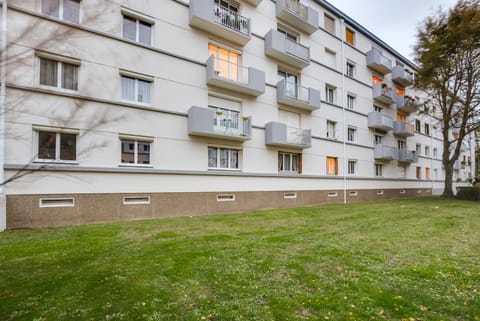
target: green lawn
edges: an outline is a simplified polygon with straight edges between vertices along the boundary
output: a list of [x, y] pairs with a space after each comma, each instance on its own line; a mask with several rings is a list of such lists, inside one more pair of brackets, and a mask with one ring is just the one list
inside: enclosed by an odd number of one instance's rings
[[432, 198], [346, 205], [334, 205], [227, 215], [94, 225], [76, 227], [13, 231], [0, 234], [0, 320], [213, 320], [217, 321], [248, 320], [424, 320], [466, 321], [480, 319], [480, 203], [465, 202]]

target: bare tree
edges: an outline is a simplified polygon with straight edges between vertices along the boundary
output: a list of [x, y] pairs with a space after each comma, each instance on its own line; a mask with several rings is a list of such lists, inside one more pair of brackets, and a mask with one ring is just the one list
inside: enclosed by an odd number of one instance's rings
[[418, 87], [425, 89], [431, 97], [431, 103], [440, 109], [443, 141], [443, 149], [442, 162], [445, 169], [445, 181], [443, 197], [453, 197], [453, 167], [460, 154], [462, 142], [480, 128], [480, 0], [460, 0], [453, 8], [447, 12], [439, 10], [436, 15], [427, 18], [418, 29], [417, 36], [417, 43], [415, 47], [416, 61], [419, 66], [416, 79]]

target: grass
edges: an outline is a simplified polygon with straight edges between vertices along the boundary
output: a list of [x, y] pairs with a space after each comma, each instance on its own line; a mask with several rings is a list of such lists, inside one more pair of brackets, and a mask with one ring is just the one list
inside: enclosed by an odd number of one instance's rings
[[203, 217], [182, 218], [6, 232], [0, 235], [0, 320], [147, 320], [227, 320], [429, 320], [461, 321], [480, 320], [480, 204], [436, 198], [423, 198], [348, 205], [336, 205]]

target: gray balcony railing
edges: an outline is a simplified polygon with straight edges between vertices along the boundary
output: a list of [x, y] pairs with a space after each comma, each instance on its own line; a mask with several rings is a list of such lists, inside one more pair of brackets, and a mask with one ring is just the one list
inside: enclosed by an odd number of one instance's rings
[[270, 122], [265, 125], [265, 141], [266, 145], [280, 146], [294, 148], [298, 149], [311, 148], [311, 129], [302, 129], [290, 126], [285, 123], [279, 122]]
[[221, 24], [226, 27], [247, 35], [249, 35], [249, 29], [250, 31], [249, 24], [249, 19], [240, 15], [236, 12], [229, 9], [221, 6], [215, 5], [214, 8], [214, 17], [215, 21]]
[[418, 108], [419, 104], [417, 99], [413, 97], [406, 95], [401, 95], [403, 96], [398, 96], [396, 97], [396, 101], [397, 109], [404, 112], [410, 113], [415, 112]]
[[319, 91], [313, 88], [309, 88], [301, 86], [293, 82], [289, 82], [284, 79], [277, 83], [277, 102], [294, 107], [300, 108], [304, 110], [312, 111], [316, 110], [320, 108], [321, 100]]
[[257, 96], [265, 92], [265, 72], [251, 67], [245, 67], [236, 63], [221, 59], [211, 55], [208, 59], [206, 72], [208, 84], [239, 92]]
[[367, 66], [372, 69], [384, 75], [385, 74], [390, 73], [392, 70], [392, 61], [383, 55], [380, 50], [376, 48], [372, 48], [367, 54]]
[[393, 130], [394, 135], [406, 137], [415, 135], [414, 134], [414, 126], [404, 121], [395, 121], [394, 124], [394, 132]]
[[370, 112], [368, 115], [368, 127], [370, 128], [382, 130], [387, 131], [392, 129], [393, 127], [393, 119], [390, 117], [380, 112], [373, 111], [375, 112]]
[[310, 130], [308, 130], [287, 126], [287, 143], [290, 144], [301, 145], [305, 145], [309, 144], [310, 140]]
[[290, 98], [306, 102], [308, 103], [309, 101], [309, 89], [306, 87], [301, 86], [295, 83], [292, 83], [287, 81], [284, 88], [285, 90], [285, 95], [289, 97]]
[[305, 59], [304, 57], [309, 57], [309, 48], [301, 44], [290, 39], [285, 36], [286, 46], [286, 52], [297, 57], [302, 57], [300, 58]]
[[405, 149], [400, 149], [399, 152], [399, 156], [398, 161], [401, 162], [410, 163], [414, 163], [418, 162], [418, 156], [416, 152], [414, 151], [409, 151]]
[[285, 3], [285, 8], [305, 20], [308, 20], [308, 7], [302, 4], [297, 0], [286, 0]]
[[250, 122], [249, 119], [244, 119], [240, 117], [239, 113], [228, 113], [222, 112], [224, 113], [216, 113], [214, 120], [214, 132], [216, 133], [228, 135], [233, 136], [237, 136], [246, 135], [249, 131]]
[[404, 67], [396, 65], [398, 66], [393, 67], [392, 72], [392, 80], [398, 84], [402, 86], [406, 87], [412, 84], [413, 82], [413, 74], [404, 68]]
[[390, 146], [384, 145], [375, 145], [374, 148], [374, 157], [375, 159], [386, 160], [394, 160], [398, 159], [399, 154], [398, 152], [398, 148]]
[[385, 104], [391, 104], [394, 102], [393, 99], [393, 93], [392, 88], [387, 85], [384, 83], [378, 83], [373, 86], [373, 98], [376, 100]]

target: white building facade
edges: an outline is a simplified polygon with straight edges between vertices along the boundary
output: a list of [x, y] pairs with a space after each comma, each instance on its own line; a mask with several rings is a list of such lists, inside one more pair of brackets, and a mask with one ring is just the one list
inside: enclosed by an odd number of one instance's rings
[[[443, 144], [435, 110], [424, 113], [425, 94], [411, 87], [415, 66], [371, 33], [324, 1], [260, 0], [225, 1], [221, 0], [80, 0], [10, 0], [8, 10], [8, 55], [6, 89], [5, 177], [14, 179], [3, 188], [6, 198], [6, 228], [66, 225], [109, 221], [206, 214], [439, 194], [443, 187], [444, 172], [441, 162]], [[474, 167], [474, 140], [463, 151], [455, 179], [466, 185]]]

